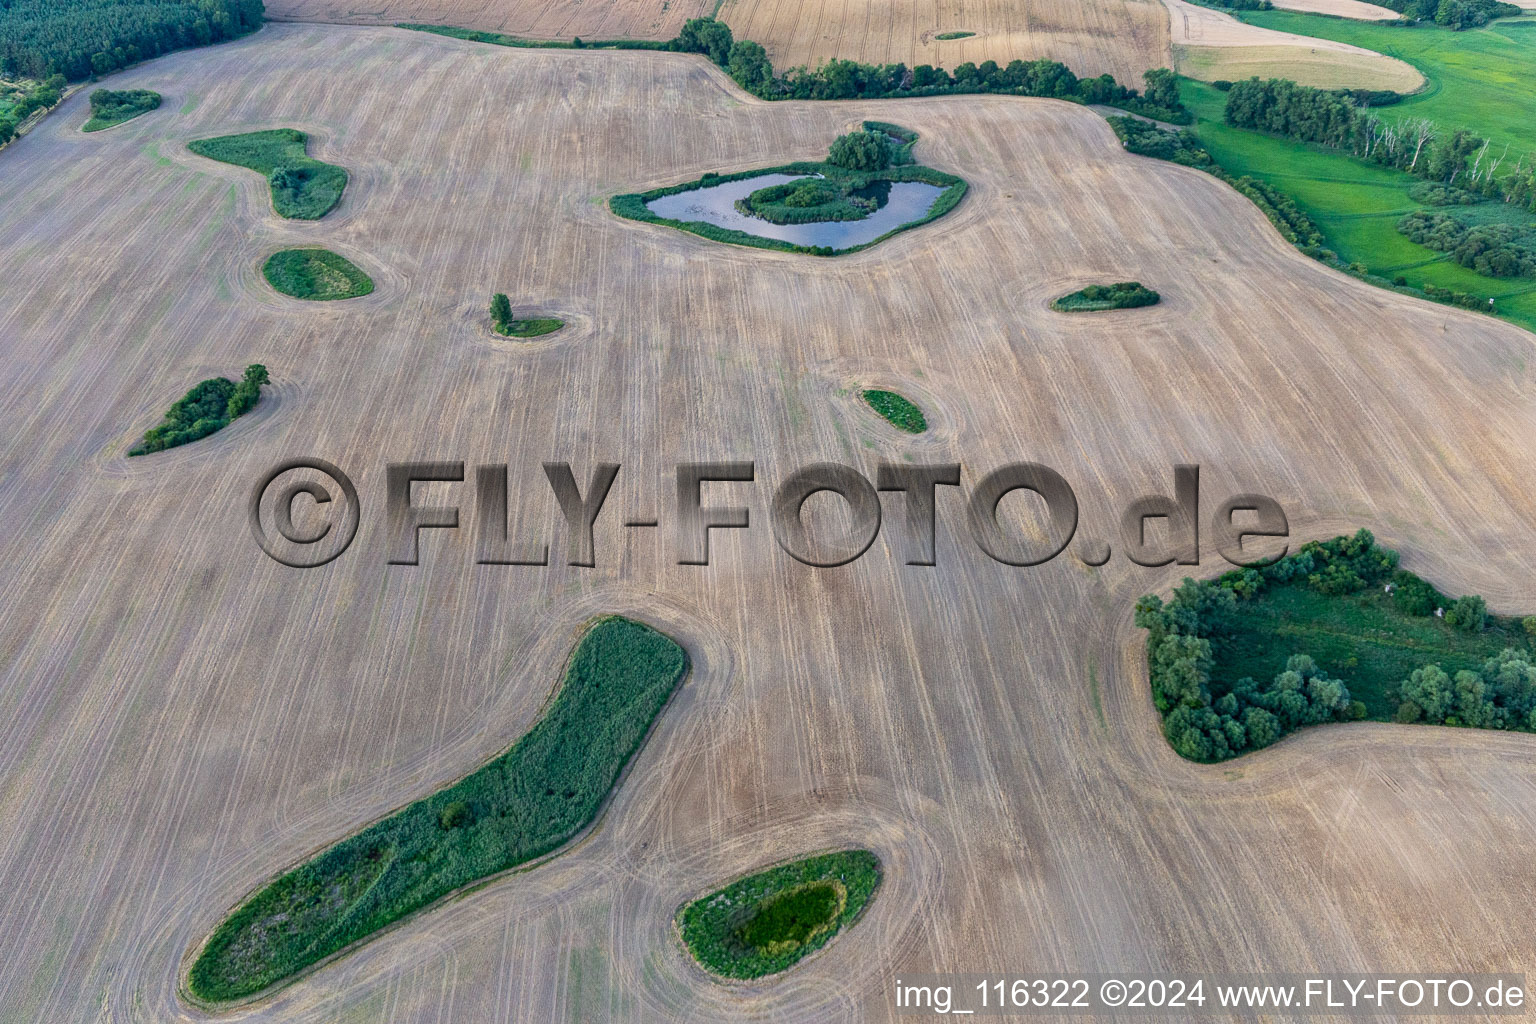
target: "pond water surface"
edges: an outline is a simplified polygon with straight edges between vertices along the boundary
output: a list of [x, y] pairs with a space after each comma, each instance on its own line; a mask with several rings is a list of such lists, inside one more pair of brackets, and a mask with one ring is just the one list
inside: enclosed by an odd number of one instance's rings
[[687, 191], [649, 201], [646, 206], [658, 216], [679, 221], [700, 221], [726, 228], [800, 245], [843, 249], [867, 243], [902, 225], [923, 218], [945, 188], [921, 182], [894, 182], [885, 205], [864, 220], [781, 225], [740, 213], [733, 204], [759, 189], [810, 176], [770, 173]]

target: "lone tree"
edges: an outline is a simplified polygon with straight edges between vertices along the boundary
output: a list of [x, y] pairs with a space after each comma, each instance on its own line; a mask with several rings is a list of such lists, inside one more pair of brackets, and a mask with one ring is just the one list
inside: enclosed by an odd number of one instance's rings
[[493, 323], [497, 330], [505, 333], [509, 327], [512, 319], [512, 312], [510, 302], [507, 295], [503, 293], [494, 293], [490, 305], [490, 313]]
[[860, 130], [840, 136], [831, 145], [828, 160], [833, 165], [853, 170], [870, 171], [884, 169], [890, 165], [890, 148], [882, 134]]

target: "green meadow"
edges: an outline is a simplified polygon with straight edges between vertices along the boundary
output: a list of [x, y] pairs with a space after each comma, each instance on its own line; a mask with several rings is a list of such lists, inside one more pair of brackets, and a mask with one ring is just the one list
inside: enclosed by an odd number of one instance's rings
[[[1431, 285], [1494, 298], [1498, 315], [1536, 332], [1536, 281], [1526, 278], [1499, 279], [1481, 276], [1452, 262], [1448, 255], [1411, 242], [1396, 230], [1397, 220], [1410, 211], [1429, 208], [1409, 197], [1409, 188], [1419, 180], [1407, 174], [1370, 164], [1337, 151], [1228, 126], [1223, 121], [1225, 94], [1202, 82], [1181, 81], [1182, 100], [1197, 116], [1196, 132], [1213, 158], [1234, 175], [1250, 175], [1285, 192], [1315, 221], [1329, 246], [1347, 263], [1361, 263], [1372, 273], [1390, 279], [1402, 276], [1410, 286]], [[1376, 28], [1376, 32], [1404, 38], [1425, 30]], [[1433, 35], [1455, 37], [1480, 35], [1477, 31], [1458, 33], [1434, 30]], [[1313, 22], [1344, 25], [1340, 19], [1314, 18]], [[1536, 105], [1536, 98], [1526, 94], [1520, 101]], [[1468, 97], [1456, 102], [1469, 107], [1476, 99]], [[1535, 121], [1525, 131], [1536, 137]], [[1381, 112], [1400, 111], [1403, 107], [1386, 107]]]

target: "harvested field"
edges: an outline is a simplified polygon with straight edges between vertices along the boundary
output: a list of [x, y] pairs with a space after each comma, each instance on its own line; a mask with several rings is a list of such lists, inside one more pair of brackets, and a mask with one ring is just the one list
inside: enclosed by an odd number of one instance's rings
[[1252, 76], [1289, 78], [1299, 83], [1320, 88], [1341, 87], [1383, 89], [1409, 93], [1424, 85], [1424, 77], [1408, 63], [1359, 46], [1324, 39], [1271, 30], [1239, 21], [1228, 14], [1178, 0], [1163, 0], [1170, 11], [1175, 68], [1182, 74], [1205, 81], [1236, 80]]
[[[582, 621], [609, 611], [646, 620], [684, 643], [694, 666], [589, 837], [558, 858], [413, 918], [239, 1017], [292, 1024], [345, 1022], [891, 1020], [888, 986], [899, 971], [1523, 969], [1536, 953], [1536, 905], [1524, 859], [1536, 829], [1536, 737], [1369, 723], [1313, 729], [1239, 762], [1187, 764], [1160, 737], [1132, 605], [1191, 570], [1058, 561], [1024, 570], [988, 561], [964, 533], [961, 498], [941, 489], [936, 568], [903, 565], [900, 506], [887, 503], [885, 535], [856, 563], [814, 571], [778, 552], [765, 518], [773, 483], [811, 462], [962, 461], [967, 485], [1006, 460], [1035, 459], [1066, 475], [1082, 503], [1081, 537], [1106, 537], [1136, 495], [1171, 489], [1173, 462], [1200, 462], [1206, 509], [1239, 490], [1273, 495], [1306, 539], [1368, 527], [1443, 592], [1484, 594], [1495, 612], [1530, 610], [1536, 426], [1534, 336], [1503, 322], [1386, 293], [1325, 269], [1285, 244], [1246, 200], [1203, 173], [1124, 154], [1102, 117], [1071, 103], [996, 97], [821, 104], [753, 102], [702, 61], [669, 54], [511, 50], [392, 30], [289, 25], [125, 71], [113, 85], [165, 93], [163, 113], [84, 136], [84, 95], [0, 157], [0, 593], [0, 1020], [139, 1022], [206, 1020], [176, 1000], [187, 953], [244, 894], [330, 841], [465, 774], [528, 730]], [[967, 178], [973, 191], [951, 216], [855, 256], [827, 259], [738, 248], [611, 216], [608, 195], [823, 153], [826, 139], [869, 117], [920, 131], [923, 163]], [[727, 987], [707, 979], [676, 940], [672, 916], [685, 900], [766, 863], [855, 844], [880, 856], [882, 889], [858, 925], [783, 977]], [[511, 464], [513, 521], [549, 525], [551, 567], [478, 567], [470, 530], [423, 536], [421, 566], [387, 566], [384, 464], [418, 458]], [[353, 474], [364, 518], [353, 548], [320, 570], [288, 570], [258, 552], [244, 519], [249, 487], [282, 458], [324, 457]], [[344, 204], [320, 224], [281, 220], [259, 175], [195, 158], [185, 140], [277, 124], [301, 127], [354, 174]], [[133, 437], [192, 382], [255, 360], [272, 369], [272, 395], [211, 439], [147, 459], [126, 459]], [[719, 501], [750, 504], [753, 529], [714, 533], [711, 567], [675, 565], [671, 468], [676, 461], [756, 458], [759, 483], [719, 485]], [[255, 269], [267, 251], [324, 244], [369, 270], [380, 289], [347, 303], [305, 304], [272, 294]], [[624, 464], [597, 529], [597, 569], [566, 567], [562, 521], [538, 463]], [[1084, 318], [1050, 313], [1049, 300], [1093, 282], [1136, 279], [1163, 294], [1160, 306]], [[532, 344], [491, 340], [484, 317], [491, 286], [567, 320], [567, 329]], [[861, 405], [868, 382], [908, 395], [929, 418], [924, 436], [900, 436]], [[455, 499], [472, 527], [474, 483], [418, 487], [433, 504]], [[661, 531], [624, 530], [624, 517], [654, 511]]]
[[[1281, 0], [1273, 5], [1278, 8], [1369, 21], [1393, 21], [1402, 17], [1399, 13], [1389, 8], [1357, 0]], [[1536, 0], [1527, 0], [1535, 4]]]
[[[952, 67], [970, 61], [1049, 58], [1066, 64], [1081, 77], [1109, 72], [1123, 83], [1140, 88], [1142, 71], [1171, 65], [1167, 15], [1157, 0], [1033, 0], [1027, 3], [993, 0], [975, 4], [951, 0], [925, 0], [919, 4], [897, 0], [855, 0], [833, 6], [819, 0], [726, 0], [719, 13], [737, 36], [762, 42], [775, 66], [815, 65], [835, 57], [877, 63], [898, 62]], [[939, 40], [936, 36], [961, 29], [976, 35], [957, 40]]]
[[531, 38], [568, 40], [577, 35], [589, 39], [621, 38], [669, 39], [675, 36], [687, 19], [711, 14], [714, 0], [606, 0], [572, 3], [561, 0], [379, 0], [360, 5], [353, 0], [268, 0], [265, 6], [268, 20], [373, 25], [391, 25], [399, 23], [439, 24], [519, 35]]

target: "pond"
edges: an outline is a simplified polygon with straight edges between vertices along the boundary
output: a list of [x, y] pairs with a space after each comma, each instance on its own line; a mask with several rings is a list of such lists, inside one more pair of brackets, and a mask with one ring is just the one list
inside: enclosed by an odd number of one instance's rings
[[886, 205], [863, 220], [782, 225], [742, 214], [735, 207], [735, 202], [760, 189], [810, 176], [770, 173], [687, 191], [649, 201], [645, 205], [657, 216], [683, 222], [702, 221], [721, 227], [800, 245], [846, 249], [870, 242], [895, 229], [925, 216], [945, 188], [921, 182], [894, 182]]

